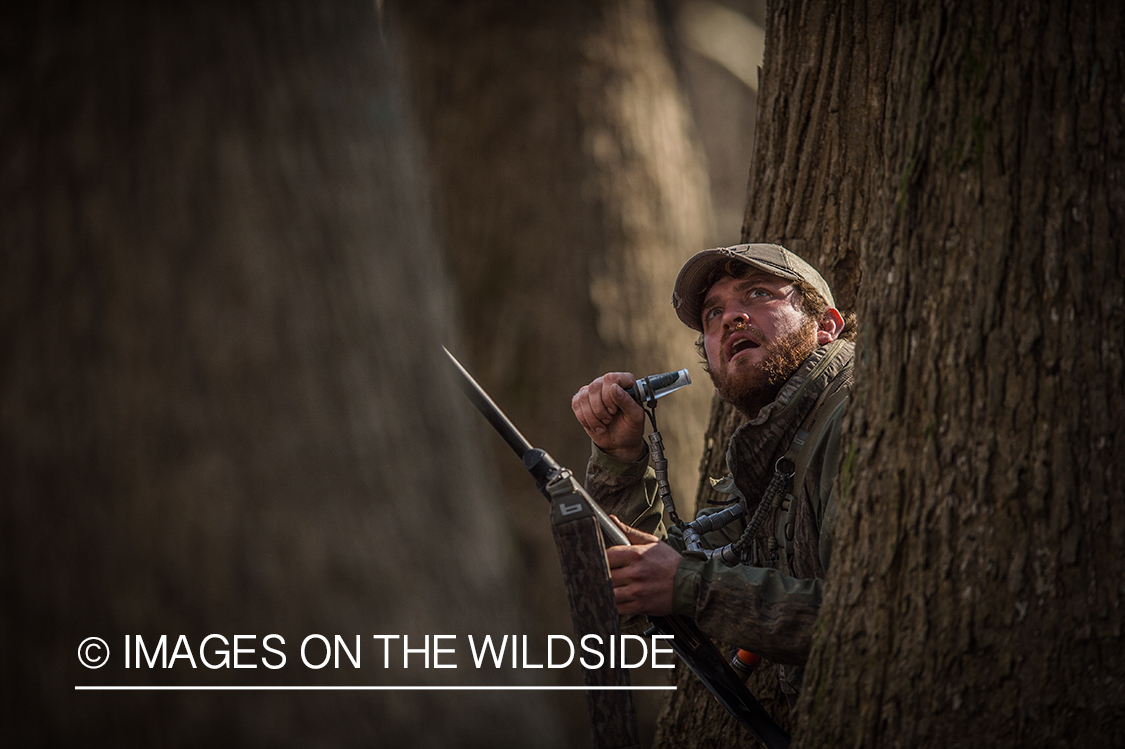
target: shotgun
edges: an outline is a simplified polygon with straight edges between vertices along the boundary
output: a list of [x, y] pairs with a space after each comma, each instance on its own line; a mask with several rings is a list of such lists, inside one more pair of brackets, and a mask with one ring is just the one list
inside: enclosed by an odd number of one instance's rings
[[[691, 619], [676, 615], [647, 617], [651, 628], [646, 634], [671, 635], [670, 644], [673, 650], [736, 721], [769, 749], [787, 749], [790, 737], [776, 724], [714, 644]], [[545, 451], [532, 446], [448, 349], [443, 348], [452, 365], [459, 388], [520, 458], [541, 492], [550, 500], [547, 484], [569, 481], [575, 494], [580, 495], [592, 509], [608, 545], [629, 545], [628, 539], [574, 477], [572, 472], [560, 465]]]

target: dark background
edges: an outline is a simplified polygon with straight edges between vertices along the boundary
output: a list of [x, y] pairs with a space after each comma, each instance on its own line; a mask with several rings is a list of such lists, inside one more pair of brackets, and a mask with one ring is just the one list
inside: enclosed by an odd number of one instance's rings
[[[569, 415], [569, 394], [607, 367], [662, 371], [692, 365], [690, 343], [665, 304], [676, 268], [696, 249], [739, 239], [754, 121], [754, 70], [736, 75], [714, 59], [715, 3], [562, 3], [538, 11], [516, 3], [193, 3], [175, 6], [113, 3], [29, 3], [3, 13], [0, 89], [0, 474], [2, 478], [3, 725], [12, 745], [257, 745], [580, 746], [588, 741], [584, 701], [578, 693], [324, 692], [74, 692], [75, 685], [293, 685], [578, 683], [577, 673], [468, 669], [467, 634], [526, 634], [541, 649], [547, 633], [570, 633], [543, 502], [443, 374], [439, 343], [461, 355], [533, 439], [581, 472], [587, 442]], [[124, 635], [187, 637], [194, 649], [211, 634], [283, 634], [288, 662], [283, 670], [123, 669]], [[457, 634], [459, 670], [385, 669], [373, 634]], [[679, 501], [690, 508], [710, 387], [697, 367], [695, 395], [661, 424], [678, 446]], [[312, 633], [364, 638], [364, 667], [310, 671], [299, 664], [299, 641]], [[107, 667], [87, 671], [76, 660], [76, 647], [87, 635], [104, 637], [113, 653]], [[642, 694], [642, 731], [649, 737], [659, 697]], [[531, 154], [558, 154], [534, 175], [518, 171]], [[762, 7], [731, 5], [746, 23], [763, 21]], [[664, 683], [665, 674], [637, 674], [638, 682]], [[484, 133], [491, 110], [505, 126]]]

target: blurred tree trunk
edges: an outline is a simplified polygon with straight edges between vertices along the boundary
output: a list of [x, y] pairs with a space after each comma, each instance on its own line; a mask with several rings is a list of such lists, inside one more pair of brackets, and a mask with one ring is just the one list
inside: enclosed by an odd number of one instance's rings
[[[458, 671], [384, 669], [369, 635], [457, 635], [511, 632], [510, 546], [477, 446], [480, 425], [447, 382], [436, 344], [457, 328], [397, 73], [394, 29], [380, 29], [370, 2], [340, 5], [190, 3], [175, 7], [113, 3], [32, 7], [4, 22], [2, 228], [0, 263], [0, 472], [3, 476], [3, 721], [6, 734], [18, 745], [385, 745], [436, 746], [557, 745], [558, 728], [537, 694], [511, 699], [442, 694], [229, 694], [75, 693], [75, 684], [229, 684], [480, 683], [492, 678], [462, 657]], [[280, 671], [124, 669], [123, 635], [188, 637], [194, 648], [209, 633], [258, 635], [283, 634], [289, 665]], [[299, 663], [300, 638], [313, 633], [363, 638], [363, 669], [309, 671]], [[76, 663], [75, 648], [91, 634], [109, 641], [109, 666], [90, 672]]]
[[[695, 337], [678, 321], [669, 302], [676, 273], [684, 260], [702, 247], [712, 222], [706, 177], [655, 9], [645, 0], [571, 0], [555, 3], [491, 0], [470, 3], [416, 0], [391, 6], [405, 21], [412, 86], [426, 137], [438, 207], [459, 295], [466, 340], [452, 342], [465, 351], [480, 379], [531, 440], [580, 473], [589, 457], [589, 442], [571, 414], [570, 396], [605, 370], [631, 370], [640, 376], [690, 366], [697, 384], [662, 401], [656, 414], [669, 451], [674, 488], [680, 507], [690, 509], [710, 388], [691, 345]], [[534, 624], [557, 633], [568, 629], [564, 597], [543, 504], [519, 463], [501, 447], [498, 459], [506, 478]]]
[[[814, 2], [773, 5], [769, 19], [757, 145], [751, 174], [745, 238], [784, 242], [823, 268], [843, 308], [857, 299], [861, 330], [856, 393], [845, 428], [852, 441], [838, 490], [841, 505], [829, 594], [797, 714], [801, 746], [1119, 746], [1125, 739], [1120, 599], [1125, 531], [1120, 473], [1125, 451], [1115, 431], [1122, 418], [1125, 286], [1119, 234], [1125, 205], [1123, 187], [1121, 11], [1086, 2], [1051, 8], [1018, 2], [932, 6], [854, 2], [832, 8]], [[682, 673], [681, 686], [661, 724], [661, 740], [676, 746], [752, 745]], [[704, 460], [715, 473], [736, 418], [717, 404]], [[775, 716], [787, 714], [768, 683], [753, 685]]]

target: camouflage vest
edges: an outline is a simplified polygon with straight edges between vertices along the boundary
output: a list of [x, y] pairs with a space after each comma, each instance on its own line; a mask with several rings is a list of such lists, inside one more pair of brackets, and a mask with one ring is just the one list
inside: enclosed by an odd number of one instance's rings
[[[727, 461], [731, 474], [714, 488], [747, 499], [747, 517], [752, 516], [781, 458], [791, 461], [794, 476], [785, 499], [756, 534], [750, 556], [750, 565], [775, 568], [786, 576], [798, 578], [824, 578], [832, 539], [821, 536], [837, 467], [834, 459], [826, 459], [826, 453], [838, 454], [840, 434], [830, 426], [838, 423], [852, 383], [853, 343], [838, 340], [815, 350], [783, 387], [777, 398], [761, 410], [757, 417], [742, 425], [733, 435], [728, 446]], [[779, 666], [780, 685], [792, 703], [803, 681], [803, 667]]]
[[[854, 344], [842, 340], [816, 348], [786, 383], [775, 400], [763, 408], [755, 418], [742, 425], [731, 438], [726, 455], [731, 476], [715, 488], [747, 498], [748, 517], [754, 513], [780, 459], [788, 455], [797, 470], [786, 500], [762, 526], [755, 538], [751, 561], [752, 565], [777, 568], [785, 575], [800, 578], [823, 577], [825, 572], [820, 559], [820, 523], [835, 474], [835, 466], [826, 467], [826, 477], [812, 458], [814, 453], [824, 448], [825, 426], [834, 420], [851, 385]], [[793, 444], [800, 430], [808, 435], [798, 445]]]

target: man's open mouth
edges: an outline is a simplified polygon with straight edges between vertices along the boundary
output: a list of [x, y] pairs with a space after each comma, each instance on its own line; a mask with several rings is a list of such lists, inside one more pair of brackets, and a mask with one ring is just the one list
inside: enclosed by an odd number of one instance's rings
[[749, 349], [758, 348], [760, 345], [750, 338], [744, 338], [734, 342], [731, 346], [729, 358], [734, 358], [739, 353]]

